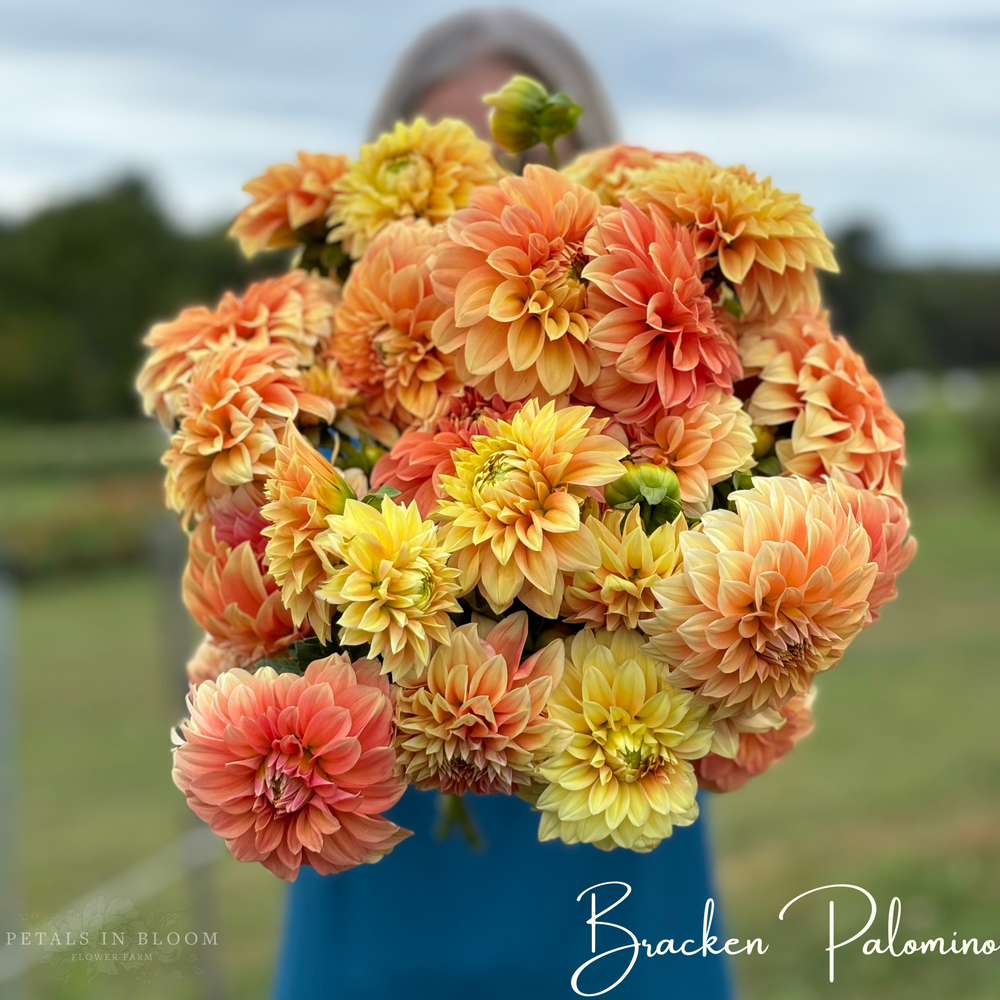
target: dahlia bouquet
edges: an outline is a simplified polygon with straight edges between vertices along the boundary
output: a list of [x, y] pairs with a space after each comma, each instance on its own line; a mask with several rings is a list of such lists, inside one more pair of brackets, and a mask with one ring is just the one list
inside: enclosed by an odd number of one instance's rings
[[413, 120], [361, 148], [359, 157], [302, 153], [245, 185], [252, 199], [231, 228], [246, 253], [296, 246], [296, 269], [152, 327], [138, 384], [146, 408], [170, 430], [165, 495], [190, 538], [182, 596], [206, 637], [189, 664], [189, 716], [174, 731], [174, 781], [235, 856], [292, 881], [303, 863], [327, 874], [378, 860], [410, 833], [384, 816], [410, 785], [449, 796], [516, 794], [539, 813], [539, 838], [646, 852], [698, 817], [697, 790], [734, 791], [790, 751], [811, 729], [814, 682], [896, 595], [895, 579], [915, 553], [901, 492], [904, 428], [862, 360], [829, 326], [815, 272], [836, 269], [831, 246], [807, 205], [741, 166], [723, 167], [703, 156], [619, 145], [584, 154], [564, 168], [518, 163], [521, 151], [571, 131], [580, 108], [520, 77], [488, 101], [504, 166], [464, 122]]

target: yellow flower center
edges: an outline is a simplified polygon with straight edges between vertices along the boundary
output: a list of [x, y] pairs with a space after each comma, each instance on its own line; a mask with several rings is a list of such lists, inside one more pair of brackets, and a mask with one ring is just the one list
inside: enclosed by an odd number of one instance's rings
[[514, 471], [505, 452], [499, 452], [489, 456], [474, 476], [474, 488], [481, 493], [489, 487], [503, 483]]
[[401, 201], [408, 203], [415, 209], [419, 209], [433, 185], [434, 175], [433, 165], [422, 155], [414, 150], [385, 160], [379, 167], [376, 176], [376, 185], [379, 190], [392, 194]]
[[650, 736], [643, 724], [630, 720], [625, 726], [607, 731], [595, 734], [595, 739], [602, 747], [607, 763], [615, 777], [626, 782], [634, 782], [657, 767], [660, 762], [660, 747], [657, 741]]

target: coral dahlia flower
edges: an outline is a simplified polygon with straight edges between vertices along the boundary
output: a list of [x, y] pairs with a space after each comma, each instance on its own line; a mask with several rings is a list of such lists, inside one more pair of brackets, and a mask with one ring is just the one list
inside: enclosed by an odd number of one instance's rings
[[478, 186], [494, 183], [503, 173], [493, 157], [490, 145], [477, 137], [468, 125], [456, 119], [445, 119], [432, 125], [421, 117], [408, 124], [399, 121], [392, 131], [361, 147], [359, 158], [335, 184], [336, 192], [329, 215], [331, 243], [339, 240], [356, 260], [362, 255], [370, 242], [383, 227], [395, 219], [424, 218], [435, 224], [445, 221], [457, 210], [468, 204], [472, 193]]
[[758, 776], [793, 749], [800, 740], [811, 733], [814, 727], [812, 708], [815, 690], [811, 688], [808, 692], [797, 694], [780, 710], [780, 726], [749, 730], [740, 733], [737, 752], [732, 759], [713, 752], [694, 763], [700, 787], [719, 793], [738, 790], [752, 777]]
[[196, 362], [207, 353], [231, 347], [242, 341], [253, 341], [256, 345], [287, 344], [293, 351], [284, 364], [306, 367], [312, 364], [316, 352], [330, 337], [335, 306], [339, 300], [338, 288], [330, 281], [297, 270], [288, 274], [251, 285], [241, 297], [227, 291], [214, 311], [204, 307], [185, 308], [175, 320], [154, 325], [144, 339], [144, 344], [152, 349], [137, 379], [145, 411], [156, 414], [165, 427], [172, 430], [182, 413], [184, 397]]
[[270, 655], [303, 637], [284, 605], [277, 585], [256, 553], [254, 540], [246, 539], [233, 546], [219, 536], [213, 517], [209, 516], [200, 522], [191, 536], [188, 563], [183, 577], [182, 592], [185, 604], [197, 623], [220, 645], [243, 657], [248, 662]]
[[633, 172], [620, 195], [643, 208], [657, 204], [671, 221], [693, 229], [698, 256], [710, 257], [737, 292], [744, 311], [751, 312], [760, 298], [771, 313], [806, 303], [817, 304], [819, 295], [814, 269], [838, 270], [828, 238], [798, 195], [783, 192], [773, 186], [769, 178], [760, 181], [743, 166], [721, 168], [709, 161], [686, 158], [660, 163], [648, 170]]
[[557, 410], [553, 401], [540, 408], [536, 400], [529, 400], [509, 421], [484, 418], [488, 433], [473, 438], [472, 449], [455, 451], [455, 474], [439, 477], [445, 496], [434, 513], [444, 532], [444, 547], [455, 554], [453, 562], [460, 572], [460, 593], [468, 593], [478, 585], [495, 613], [505, 611], [516, 598], [544, 617], [556, 618], [563, 598], [564, 573], [597, 569], [601, 558], [591, 533], [581, 530], [580, 509], [589, 489], [605, 485], [622, 475], [621, 459], [628, 454], [624, 446], [601, 432], [607, 421], [591, 419], [591, 408], [570, 406]]
[[620, 626], [635, 630], [641, 619], [651, 617], [658, 607], [652, 586], [678, 570], [680, 563], [679, 534], [688, 527], [682, 515], [673, 523], [664, 524], [647, 536], [637, 504], [628, 512], [608, 509], [600, 519], [590, 515], [583, 529], [592, 535], [600, 551], [601, 563], [595, 570], [574, 573], [564, 596], [565, 607], [572, 612], [566, 621], [578, 621], [613, 631]]
[[328, 530], [317, 539], [317, 545], [324, 547], [338, 565], [316, 591], [321, 598], [339, 607], [340, 641], [347, 646], [370, 643], [370, 657], [381, 657], [384, 671], [391, 672], [395, 681], [403, 681], [411, 671], [422, 669], [430, 659], [433, 643], [448, 643], [451, 624], [449, 612], [461, 610], [455, 599], [458, 571], [448, 566], [448, 553], [438, 542], [436, 524], [422, 519], [415, 503], [405, 507], [384, 499], [380, 510], [357, 500], [347, 500], [343, 514], [327, 517]]
[[302, 387], [292, 348], [287, 344], [256, 345], [249, 342], [229, 350], [207, 353], [196, 363], [184, 401], [184, 416], [162, 461], [168, 468], [166, 487], [168, 505], [188, 520], [203, 513], [209, 499], [220, 497], [237, 485], [265, 478], [270, 471], [278, 431], [302, 410], [331, 423], [337, 414], [332, 401], [307, 393]]
[[561, 171], [570, 180], [595, 192], [603, 205], [619, 206], [621, 189], [627, 184], [632, 171], [652, 168], [659, 162], [690, 158], [699, 161], [705, 159], [698, 154], [689, 152], [674, 154], [652, 151], [644, 147], [624, 144], [616, 144], [606, 147], [581, 153]]
[[304, 241], [295, 232], [317, 221], [325, 220], [333, 195], [333, 183], [348, 170], [349, 160], [343, 155], [311, 154], [299, 151], [296, 164], [279, 164], [269, 167], [264, 174], [248, 182], [242, 187], [253, 199], [252, 203], [242, 210], [229, 231], [229, 235], [237, 239], [244, 254], [249, 257], [266, 248], [277, 248], [297, 245]]
[[826, 474], [853, 485], [900, 497], [905, 454], [903, 423], [886, 401], [878, 382], [868, 371], [863, 360], [842, 337], [830, 336], [821, 317], [795, 315], [780, 320], [771, 331], [766, 324], [753, 324], [741, 337], [741, 348], [746, 358], [758, 364], [770, 356], [757, 375], [760, 381], [746, 405], [753, 421], [767, 426], [793, 420], [789, 437], [777, 440], [775, 451], [784, 471], [817, 480]]
[[531, 783], [538, 762], [550, 754], [561, 727], [546, 716], [545, 707], [552, 689], [561, 680], [564, 658], [563, 642], [555, 641], [522, 661], [521, 657], [528, 632], [528, 615], [521, 611], [498, 623], [482, 637], [475, 622], [453, 631], [450, 646], [438, 648], [420, 679], [397, 690], [397, 770], [407, 782], [421, 789], [437, 789], [444, 793], [511, 794], [513, 788]]
[[641, 638], [628, 628], [613, 631], [585, 629], [566, 642], [566, 663], [562, 680], [549, 699], [549, 716], [569, 726], [574, 734], [568, 747], [540, 766], [539, 773], [546, 783], [535, 807], [542, 812], [539, 840], [561, 839], [567, 843], [590, 843], [604, 850], [623, 847], [642, 852], [651, 850], [672, 833], [673, 825], [689, 826], [698, 816], [697, 782], [691, 761], [707, 754], [714, 738], [706, 706], [697, 704], [692, 693], [675, 687], [641, 645]]
[[460, 394], [463, 386], [454, 374], [452, 360], [442, 356], [430, 341], [431, 327], [446, 308], [431, 287], [429, 259], [444, 233], [423, 220], [391, 223], [373, 239], [363, 257], [356, 263], [344, 289], [344, 296], [336, 314], [336, 329], [330, 348], [348, 382], [355, 386], [367, 402], [365, 408], [402, 426], [432, 417], [442, 396]]
[[275, 451], [274, 465], [265, 487], [267, 503], [261, 511], [268, 569], [281, 590], [282, 599], [297, 627], [306, 620], [323, 643], [328, 642], [331, 634], [330, 605], [318, 597], [317, 589], [330, 575], [333, 565], [326, 549], [316, 543], [318, 537], [327, 527], [326, 517], [343, 512], [347, 499], [354, 498], [354, 493], [340, 473], [289, 422]]
[[720, 318], [703, 279], [704, 263], [697, 255], [690, 233], [684, 227], [673, 225], [655, 205], [648, 215], [627, 202], [602, 216], [587, 238], [585, 250], [590, 259], [581, 275], [596, 288], [589, 297], [603, 315], [591, 330], [590, 343], [597, 351], [604, 369], [591, 390], [597, 402], [627, 422], [647, 421], [657, 407], [701, 402], [708, 386], [719, 386], [728, 393], [742, 372], [736, 345]]
[[714, 510], [704, 514], [700, 531], [681, 534], [682, 570], [655, 587], [661, 609], [639, 625], [649, 636], [648, 651], [668, 666], [672, 680], [716, 705], [719, 717], [754, 714], [767, 707], [779, 709], [796, 694], [808, 690], [815, 675], [834, 666], [868, 617], [868, 599], [878, 568], [871, 558], [871, 543], [863, 525], [840, 495], [800, 478], [756, 478], [752, 489], [731, 493], [737, 511]]
[[475, 190], [469, 206], [448, 222], [447, 239], [440, 244], [432, 266], [432, 280], [438, 296], [451, 307], [434, 325], [433, 341], [445, 353], [457, 353], [457, 369], [467, 383], [476, 384], [485, 395], [497, 393], [509, 402], [534, 395], [555, 396], [572, 391], [578, 382], [590, 385], [598, 375], [599, 363], [589, 341], [593, 313], [582, 272], [585, 262], [584, 241], [601, 208], [597, 196], [551, 169], [528, 164], [522, 177], [506, 177], [498, 185]]
[[392, 696], [387, 679], [380, 677], [378, 664], [362, 659], [353, 664], [346, 655], [336, 654], [309, 664], [303, 676], [262, 668], [251, 674], [238, 668], [197, 686], [188, 697], [190, 717], [179, 726], [175, 738], [173, 778], [192, 810], [225, 840], [232, 855], [239, 861], [257, 861], [286, 881], [294, 881], [302, 864], [325, 875], [379, 860], [410, 833], [379, 815], [396, 803], [406, 788], [394, 775]]
[[253, 661], [230, 647], [218, 644], [210, 635], [206, 635], [187, 664], [186, 669], [189, 685], [194, 686], [208, 680], [215, 680], [220, 674], [232, 669], [249, 667]]

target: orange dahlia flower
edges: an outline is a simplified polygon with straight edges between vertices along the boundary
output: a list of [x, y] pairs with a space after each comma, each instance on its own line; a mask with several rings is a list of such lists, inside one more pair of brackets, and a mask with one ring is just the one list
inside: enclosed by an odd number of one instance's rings
[[265, 478], [270, 472], [278, 431], [302, 410], [331, 424], [337, 413], [332, 402], [303, 391], [293, 349], [287, 344], [256, 345], [250, 342], [238, 347], [206, 354], [195, 364], [184, 400], [184, 416], [162, 461], [168, 468], [166, 481], [167, 503], [187, 520], [202, 514], [209, 499], [220, 497], [237, 485]]
[[748, 364], [752, 363], [760, 382], [746, 405], [753, 421], [766, 426], [793, 420], [789, 438], [779, 439], [774, 449], [784, 471], [814, 479], [827, 475], [861, 487], [900, 496], [905, 456], [903, 423], [888, 404], [876, 379], [869, 373], [862, 359], [843, 338], [830, 335], [823, 317], [795, 314], [773, 324], [752, 324], [741, 336], [741, 350]]
[[292, 424], [288, 423], [275, 451], [274, 464], [265, 487], [267, 502], [260, 512], [265, 525], [262, 530], [266, 545], [266, 565], [281, 591], [283, 604], [287, 607], [296, 626], [301, 626], [306, 619], [321, 641], [327, 643], [331, 634], [330, 605], [318, 597], [316, 590], [332, 573], [333, 561], [324, 547], [316, 544], [316, 539], [327, 527], [327, 516], [343, 512], [347, 499], [354, 499], [354, 493], [341, 475], [301, 434]]
[[286, 881], [294, 881], [302, 864], [326, 875], [379, 860], [410, 833], [379, 815], [398, 801], [406, 787], [394, 775], [392, 693], [387, 680], [379, 676], [378, 665], [363, 659], [352, 664], [346, 655], [336, 654], [309, 664], [303, 676], [262, 668], [251, 674], [238, 668], [197, 686], [188, 697], [190, 717], [178, 727], [175, 738], [173, 778], [192, 810], [225, 840], [232, 855], [239, 861], [257, 861]]
[[705, 160], [698, 154], [689, 152], [674, 154], [651, 151], [645, 147], [622, 144], [614, 145], [582, 153], [561, 172], [572, 181], [596, 192], [602, 204], [618, 207], [621, 191], [626, 184], [632, 171], [652, 168], [660, 162], [681, 159]]
[[649, 170], [634, 172], [620, 195], [643, 208], [657, 204], [671, 221], [693, 229], [698, 255], [716, 260], [723, 277], [734, 286], [743, 309], [749, 313], [760, 298], [772, 314], [784, 307], [793, 308], [802, 303], [818, 304], [819, 293], [814, 269], [838, 270], [829, 241], [798, 195], [786, 193], [774, 187], [769, 178], [761, 181], [743, 166], [721, 168], [707, 160], [684, 158], [658, 164]]
[[740, 732], [737, 752], [732, 759], [712, 752], [693, 763], [700, 787], [719, 793], [738, 790], [752, 777], [758, 776], [793, 749], [800, 740], [811, 733], [814, 727], [812, 708], [814, 690], [797, 694], [780, 710], [781, 726]]
[[283, 604], [278, 586], [264, 567], [251, 539], [242, 540], [234, 548], [219, 536], [213, 517], [209, 515], [200, 522], [191, 536], [188, 561], [182, 584], [184, 602], [197, 623], [220, 645], [235, 652], [250, 662], [282, 649], [301, 638], [305, 634], [295, 626], [290, 613]]
[[344, 289], [344, 297], [336, 313], [336, 329], [330, 348], [344, 375], [366, 400], [366, 408], [402, 427], [432, 416], [442, 397], [462, 392], [462, 383], [455, 377], [451, 360], [443, 357], [430, 341], [431, 327], [446, 308], [431, 287], [429, 259], [444, 233], [423, 220], [393, 223], [377, 235], [354, 267]]
[[700, 531], [684, 532], [680, 540], [683, 562], [681, 572], [662, 581], [655, 589], [661, 607], [653, 618], [639, 623], [649, 637], [648, 649], [671, 669], [671, 679], [715, 704], [720, 717], [754, 714], [766, 707], [778, 708], [809, 688], [815, 675], [835, 665], [850, 641], [867, 621], [869, 596], [879, 567], [872, 561], [869, 535], [839, 494], [797, 478], [760, 478], [755, 478], [753, 489], [731, 493], [737, 511], [714, 510], [704, 514]]
[[444, 793], [510, 794], [515, 787], [530, 784], [537, 763], [552, 752], [560, 726], [546, 716], [545, 707], [552, 689], [561, 680], [564, 658], [563, 643], [557, 640], [522, 661], [521, 657], [528, 632], [528, 615], [521, 611], [502, 621], [481, 638], [475, 622], [455, 629], [449, 646], [439, 648], [418, 681], [397, 690], [397, 770], [406, 781], [422, 789], [437, 789]]
[[286, 344], [295, 351], [287, 363], [305, 368], [312, 364], [316, 352], [330, 337], [335, 306], [339, 299], [338, 289], [332, 282], [297, 271], [251, 285], [241, 297], [227, 292], [214, 311], [203, 307], [186, 308], [175, 320], [154, 325], [143, 341], [152, 350], [136, 380], [146, 413], [154, 413], [169, 430], [183, 411], [183, 401], [196, 361], [207, 353], [229, 347], [243, 341], [252, 341], [261, 347], [271, 343]]
[[464, 395], [453, 400], [446, 415], [439, 417], [430, 430], [412, 429], [403, 434], [389, 452], [380, 457], [374, 466], [371, 485], [374, 490], [386, 484], [400, 491], [396, 501], [405, 505], [415, 501], [422, 516], [429, 517], [434, 510], [438, 499], [446, 495], [440, 484], [441, 476], [455, 474], [454, 452], [460, 449], [470, 449], [475, 436], [489, 433], [483, 418], [510, 419], [517, 407], [509, 407], [497, 396], [490, 404], [473, 390], [467, 390]]
[[458, 372], [467, 383], [476, 384], [485, 395], [499, 394], [508, 402], [539, 394], [554, 396], [572, 391], [578, 382], [591, 384], [599, 373], [599, 362], [589, 342], [591, 321], [595, 318], [589, 302], [587, 284], [582, 278], [584, 240], [601, 207], [595, 194], [546, 167], [527, 165], [523, 177], [507, 177], [497, 186], [475, 190], [469, 208], [455, 214], [447, 226], [448, 238], [439, 244], [432, 270], [433, 285], [439, 297], [451, 307], [434, 323], [433, 342], [445, 353], [458, 353]]
[[215, 680], [220, 674], [232, 669], [249, 667], [253, 660], [241, 654], [233, 648], [219, 644], [210, 635], [206, 635], [187, 664], [186, 669], [189, 684], [193, 687], [207, 680]]
[[591, 408], [570, 406], [557, 410], [553, 401], [540, 408], [536, 400], [529, 400], [509, 421], [484, 418], [488, 434], [474, 437], [471, 450], [455, 451], [455, 475], [439, 477], [446, 497], [440, 501], [434, 516], [443, 527], [444, 547], [455, 554], [452, 562], [459, 570], [460, 593], [468, 593], [478, 585], [495, 613], [503, 612], [517, 597], [531, 609], [549, 618], [557, 617], [563, 597], [564, 573], [596, 569], [601, 558], [592, 534], [581, 530], [580, 508], [590, 489], [610, 482], [622, 475], [621, 459], [627, 455], [626, 447], [601, 432], [607, 421], [591, 419]]
[[671, 224], [654, 205], [648, 215], [627, 203], [602, 215], [587, 238], [585, 249], [590, 259], [581, 276], [595, 287], [589, 298], [603, 315], [591, 331], [590, 340], [604, 368], [591, 390], [597, 402], [627, 422], [647, 421], [657, 407], [700, 402], [708, 385], [716, 385], [729, 392], [742, 371], [735, 342], [720, 321], [703, 279], [704, 263], [697, 255], [689, 231]]
[[700, 402], [679, 404], [658, 411], [651, 423], [626, 426], [633, 458], [669, 467], [678, 477], [681, 498], [690, 514], [699, 515], [712, 507], [713, 485], [726, 479], [737, 471], [746, 471], [752, 467], [755, 438], [750, 417], [737, 397], [725, 394], [717, 386], [709, 386]]
[[299, 151], [297, 164], [278, 164], [268, 168], [263, 175], [248, 182], [242, 187], [253, 199], [252, 203], [242, 210], [229, 231], [229, 235], [237, 239], [244, 254], [249, 257], [266, 248], [277, 248], [297, 245], [303, 241], [295, 232], [318, 220], [325, 220], [333, 195], [333, 184], [348, 170], [349, 162], [345, 156], [307, 153]]
[[335, 184], [336, 192], [329, 215], [331, 242], [340, 241], [355, 260], [363, 254], [369, 243], [382, 228], [395, 219], [424, 218], [435, 224], [442, 222], [469, 203], [472, 192], [479, 186], [493, 183], [504, 173], [493, 157], [490, 145], [477, 137], [469, 125], [454, 119], [445, 119], [432, 125], [421, 117], [408, 124], [399, 121], [392, 131], [361, 147], [359, 158]]

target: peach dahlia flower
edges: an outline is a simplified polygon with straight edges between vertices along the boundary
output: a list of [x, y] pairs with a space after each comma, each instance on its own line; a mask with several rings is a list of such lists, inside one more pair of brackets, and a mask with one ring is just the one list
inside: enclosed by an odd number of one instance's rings
[[553, 401], [540, 408], [537, 400], [530, 400], [507, 421], [484, 418], [488, 433], [473, 438], [471, 449], [455, 451], [455, 474], [439, 477], [444, 492], [434, 516], [442, 526], [444, 547], [455, 554], [451, 563], [458, 568], [460, 593], [468, 593], [478, 585], [495, 613], [506, 610], [516, 598], [544, 617], [557, 618], [562, 601], [565, 573], [595, 569], [601, 563], [598, 548], [589, 532], [581, 530], [580, 509], [589, 489], [609, 483], [623, 474], [620, 460], [628, 453], [624, 446], [601, 432], [607, 421], [591, 419], [591, 408], [570, 406], [557, 410]]
[[528, 615], [521, 611], [498, 623], [482, 637], [475, 622], [453, 631], [450, 646], [438, 648], [421, 678], [397, 690], [397, 770], [406, 781], [422, 789], [435, 788], [446, 794], [510, 794], [515, 787], [528, 784], [534, 776], [536, 764], [551, 753], [561, 727], [546, 716], [545, 709], [551, 690], [561, 680], [564, 658], [563, 642], [555, 641], [522, 661], [521, 657], [528, 632]]
[[574, 573], [564, 595], [565, 608], [572, 612], [565, 620], [582, 622], [613, 631], [620, 626], [636, 630], [641, 619], [651, 617], [658, 607], [653, 586], [678, 570], [680, 565], [679, 534], [688, 527], [682, 515], [675, 522], [662, 525], [648, 535], [642, 523], [639, 506], [634, 506], [628, 513], [618, 510], [607, 510], [600, 519], [590, 515], [582, 529], [591, 534], [600, 552], [601, 562], [596, 569]]
[[266, 565], [281, 590], [282, 599], [296, 625], [300, 627], [306, 619], [321, 641], [327, 643], [331, 634], [330, 605], [318, 597], [317, 590], [334, 568], [325, 547], [316, 544], [318, 536], [327, 528], [326, 518], [332, 514], [343, 512], [346, 500], [355, 496], [342, 475], [288, 422], [275, 452], [274, 466], [265, 487], [268, 502], [260, 512], [266, 524], [262, 531], [266, 545]]
[[756, 478], [752, 489], [730, 494], [738, 510], [714, 510], [703, 515], [701, 530], [682, 533], [680, 543], [684, 562], [680, 573], [657, 584], [656, 591], [661, 607], [653, 618], [640, 623], [649, 637], [648, 650], [671, 670], [670, 679], [716, 705], [719, 716], [752, 715], [766, 707], [778, 709], [796, 694], [808, 690], [816, 674], [834, 666], [868, 617], [868, 598], [879, 567], [871, 559], [871, 543], [863, 525], [840, 495], [800, 478]]
[[297, 245], [302, 241], [295, 232], [317, 221], [325, 220], [333, 195], [333, 184], [348, 168], [349, 160], [343, 155], [311, 154], [299, 151], [296, 164], [279, 164], [269, 167], [264, 174], [246, 183], [243, 188], [253, 199], [252, 203], [242, 210], [229, 231], [229, 235], [239, 240], [241, 251], [249, 257], [266, 248], [277, 248]]
[[167, 503], [187, 521], [203, 513], [208, 500], [220, 497], [237, 485], [265, 478], [270, 472], [279, 429], [304, 410], [331, 424], [337, 413], [332, 401], [305, 392], [294, 364], [294, 350], [287, 344], [256, 345], [249, 342], [237, 347], [204, 355], [195, 365], [184, 401], [184, 416], [162, 461], [168, 468], [166, 483]]
[[445, 221], [457, 210], [468, 204], [472, 193], [478, 186], [494, 183], [503, 173], [493, 157], [490, 145], [477, 137], [468, 125], [456, 119], [445, 119], [432, 125], [421, 117], [408, 124], [399, 121], [393, 130], [362, 146], [359, 158], [335, 184], [336, 193], [330, 209], [331, 242], [339, 240], [356, 260], [362, 255], [370, 242], [383, 227], [395, 219], [424, 218], [435, 224]]
[[751, 419], [738, 398], [712, 385], [700, 402], [679, 404], [657, 411], [649, 423], [626, 426], [632, 458], [669, 467], [678, 476], [681, 498], [690, 514], [699, 515], [712, 507], [713, 485], [731, 476], [734, 472], [749, 470], [754, 465], [753, 452], [755, 440]]
[[397, 802], [406, 787], [394, 777], [392, 694], [387, 680], [379, 676], [379, 665], [363, 659], [352, 664], [346, 655], [336, 654], [310, 664], [302, 676], [262, 668], [251, 674], [237, 668], [198, 685], [188, 697], [190, 717], [179, 726], [175, 738], [173, 778], [192, 810], [225, 840], [232, 855], [239, 861], [257, 861], [286, 881], [294, 881], [302, 864], [325, 875], [379, 860], [410, 833], [379, 815]]
[[438, 296], [451, 307], [434, 325], [433, 340], [442, 351], [457, 354], [457, 369], [465, 382], [477, 385], [486, 396], [497, 393], [509, 402], [534, 395], [555, 396], [572, 391], [579, 381], [589, 385], [597, 376], [600, 367], [589, 341], [592, 314], [587, 284], [582, 278], [584, 240], [601, 207], [595, 194], [546, 167], [527, 165], [523, 177], [506, 177], [498, 185], [475, 190], [468, 208], [457, 213], [447, 224], [447, 239], [440, 244], [432, 267], [432, 280]]
[[232, 546], [221, 537], [211, 514], [200, 522], [191, 536], [188, 562], [183, 578], [182, 591], [185, 604], [195, 620], [219, 645], [234, 651], [249, 662], [274, 653], [303, 637], [281, 600], [280, 591], [255, 551], [255, 540], [247, 538]]
[[214, 311], [204, 307], [185, 308], [175, 320], [154, 325], [144, 339], [144, 344], [152, 349], [136, 381], [146, 413], [155, 413], [166, 428], [171, 429], [182, 414], [184, 397], [196, 362], [207, 353], [227, 349], [244, 341], [253, 341], [255, 345], [286, 344], [294, 351], [288, 356], [287, 365], [305, 367], [312, 364], [317, 351], [330, 337], [335, 306], [340, 298], [337, 287], [330, 281], [297, 270], [285, 275], [253, 284], [239, 297], [227, 291]]
[[694, 763], [700, 787], [719, 793], [738, 790], [752, 777], [758, 776], [793, 749], [800, 740], [811, 733], [814, 727], [812, 707], [815, 691], [811, 688], [808, 692], [797, 694], [780, 710], [780, 726], [740, 732], [737, 752], [734, 757], [729, 758], [712, 752]]
[[690, 232], [672, 224], [655, 205], [648, 215], [629, 203], [603, 214], [587, 238], [584, 250], [591, 259], [583, 270], [583, 278], [593, 284], [590, 299], [602, 315], [591, 331], [590, 341], [604, 367], [591, 389], [596, 401], [626, 422], [646, 421], [657, 407], [701, 402], [709, 385], [732, 393], [733, 380], [743, 374], [735, 342], [721, 321], [703, 280], [704, 262], [696, 255]]
[[744, 311], [750, 312], [760, 299], [772, 314], [784, 307], [794, 308], [801, 303], [817, 304], [819, 296], [815, 268], [837, 271], [830, 241], [798, 195], [783, 192], [772, 185], [769, 177], [761, 181], [743, 166], [722, 168], [708, 161], [687, 158], [660, 163], [648, 170], [633, 173], [620, 195], [643, 208], [657, 204], [671, 221], [693, 229], [698, 255], [716, 260], [723, 277], [734, 286]]
[[355, 386], [366, 402], [365, 408], [402, 426], [431, 417], [442, 397], [462, 392], [461, 382], [454, 376], [452, 359], [442, 357], [430, 340], [431, 327], [446, 308], [431, 289], [429, 259], [444, 233], [423, 220], [392, 223], [375, 237], [361, 259], [356, 263], [344, 289], [344, 296], [336, 315], [336, 329], [330, 348], [348, 382]]
[[539, 840], [560, 839], [567, 843], [590, 843], [606, 851], [621, 846], [642, 853], [653, 849], [678, 826], [690, 825], [698, 817], [697, 783], [691, 761], [707, 754], [714, 735], [706, 706], [697, 704], [691, 692], [676, 688], [642, 647], [640, 635], [630, 629], [608, 631], [585, 629], [566, 641], [566, 661], [563, 677], [549, 699], [549, 715], [573, 730], [571, 743], [538, 768], [545, 785], [535, 807], [542, 813]]
[[237, 651], [231, 647], [219, 644], [211, 635], [206, 635], [191, 658], [186, 665], [186, 671], [189, 684], [194, 687], [207, 680], [214, 680], [221, 674], [234, 668], [246, 668], [252, 665], [253, 660]]
[[434, 643], [448, 643], [451, 626], [450, 612], [461, 610], [455, 599], [458, 571], [448, 565], [448, 552], [439, 544], [436, 524], [422, 519], [415, 504], [404, 506], [383, 499], [380, 510], [357, 500], [347, 500], [342, 514], [327, 516], [328, 529], [316, 541], [335, 565], [331, 574], [317, 589], [319, 597], [339, 607], [340, 642], [349, 646], [369, 643], [370, 657], [382, 657], [383, 668], [397, 682], [428, 664]]
[[691, 152], [675, 154], [652, 151], [644, 147], [624, 144], [617, 144], [581, 153], [561, 171], [570, 180], [595, 192], [603, 204], [617, 207], [620, 203], [620, 195], [632, 171], [651, 168], [660, 162], [689, 158], [702, 161], [702, 156]]

